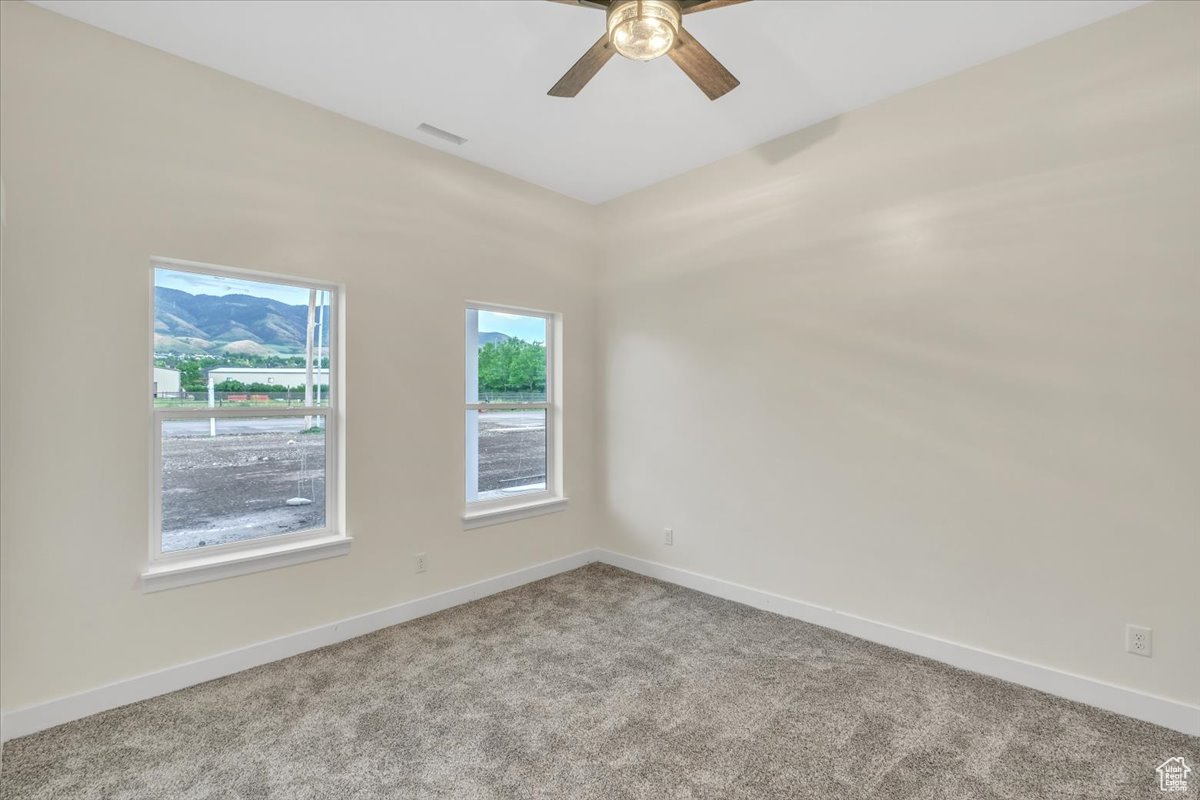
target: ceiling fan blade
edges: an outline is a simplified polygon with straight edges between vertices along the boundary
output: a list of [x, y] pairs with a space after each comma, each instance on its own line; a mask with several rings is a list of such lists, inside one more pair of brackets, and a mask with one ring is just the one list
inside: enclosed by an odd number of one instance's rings
[[[683, 14], [695, 13], [737, 4], [749, 1], [747, 0], [682, 0], [681, 5]], [[573, 0], [558, 0], [561, 2], [570, 2]]]
[[550, 0], [550, 2], [556, 2], [562, 4], [575, 5], [583, 7], [595, 8], [603, 10], [607, 10], [609, 3], [605, 0]]
[[682, 29], [678, 32], [677, 43], [667, 54], [680, 68], [711, 100], [715, 100], [737, 87], [740, 82], [695, 39]]
[[563, 97], [574, 97], [590, 81], [615, 53], [615, 49], [610, 44], [606, 32], [564, 75], [547, 93], [552, 96]]

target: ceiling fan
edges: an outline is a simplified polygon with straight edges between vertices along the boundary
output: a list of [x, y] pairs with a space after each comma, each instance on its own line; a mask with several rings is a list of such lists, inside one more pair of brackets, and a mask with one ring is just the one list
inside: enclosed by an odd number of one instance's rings
[[647, 61], [667, 54], [711, 100], [715, 100], [738, 86], [740, 82], [682, 27], [681, 16], [740, 3], [748, 0], [551, 0], [556, 2], [605, 10], [607, 14], [606, 32], [566, 73], [547, 93], [553, 97], [574, 97], [598, 72], [615, 52], [634, 60]]

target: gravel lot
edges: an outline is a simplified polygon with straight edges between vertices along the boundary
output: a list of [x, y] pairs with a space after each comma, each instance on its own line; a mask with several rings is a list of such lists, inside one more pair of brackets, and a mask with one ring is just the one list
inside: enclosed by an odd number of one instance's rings
[[[288, 420], [293, 430], [268, 433], [222, 433], [215, 437], [188, 435], [163, 437], [163, 547], [166, 551], [213, 545], [324, 526], [325, 502], [325, 436], [320, 433], [302, 433], [303, 424]], [[286, 500], [299, 496], [313, 500], [309, 506], [287, 506]]]
[[[208, 420], [165, 421], [162, 446], [163, 520], [163, 549], [169, 551], [195, 548], [320, 527], [325, 525], [325, 435], [304, 432], [303, 418], [218, 419], [218, 437], [209, 437]], [[487, 492], [544, 481], [546, 440], [543, 412], [487, 412], [480, 415], [480, 492]], [[313, 500], [310, 505], [288, 506], [286, 500], [299, 496]]]
[[479, 421], [480, 450], [479, 457], [479, 492], [486, 492], [545, 481], [545, 461], [546, 445], [545, 418], [543, 412], [520, 411], [516, 412], [489, 412], [480, 414]]

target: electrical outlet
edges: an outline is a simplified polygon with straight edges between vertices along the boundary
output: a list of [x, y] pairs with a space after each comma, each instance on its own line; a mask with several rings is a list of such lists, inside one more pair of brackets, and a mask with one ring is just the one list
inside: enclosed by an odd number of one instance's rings
[[1126, 624], [1126, 649], [1129, 653], [1145, 657], [1152, 657], [1152, 628]]
[[415, 573], [422, 573], [426, 572], [427, 567], [426, 554], [424, 553], [420, 553], [415, 556]]
[[668, 546], [672, 546], [674, 542], [674, 536], [672, 528], [664, 528], [664, 544]]

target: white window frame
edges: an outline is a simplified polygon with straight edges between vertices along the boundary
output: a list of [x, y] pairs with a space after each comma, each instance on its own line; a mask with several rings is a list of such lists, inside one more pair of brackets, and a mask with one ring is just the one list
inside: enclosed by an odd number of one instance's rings
[[[466, 305], [465, 353], [465, 496], [466, 508], [463, 515], [464, 528], [482, 527], [552, 512], [564, 509], [568, 499], [563, 492], [562, 455], [561, 328], [561, 315], [554, 312], [482, 302], [468, 301]], [[545, 321], [546, 376], [546, 400], [541, 402], [517, 403], [478, 403], [478, 311], [486, 311], [540, 318]], [[544, 410], [546, 422], [546, 487], [542, 490], [532, 491], [509, 497], [478, 500], [478, 416], [471, 411]]]
[[[327, 404], [321, 406], [281, 408], [156, 408], [152, 392], [149, 403], [151, 431], [150, 476], [150, 542], [148, 564], [141, 577], [143, 591], [156, 591], [349, 553], [351, 538], [345, 534], [341, 506], [345, 486], [340, 468], [342, 457], [342, 352], [340, 348], [342, 287], [328, 282], [156, 256], [150, 260], [149, 278], [150, 282], [150, 379], [153, 386], [155, 270], [162, 269], [314, 289], [329, 293], [329, 315], [326, 322], [329, 338], [329, 361]], [[162, 425], [166, 420], [281, 417], [293, 418], [318, 415], [325, 418], [325, 527], [270, 536], [180, 551], [162, 552]]]

